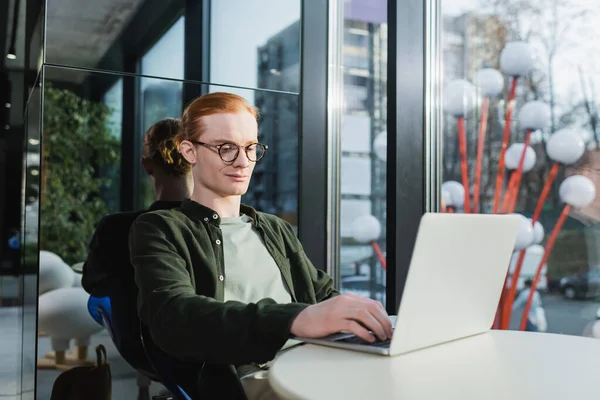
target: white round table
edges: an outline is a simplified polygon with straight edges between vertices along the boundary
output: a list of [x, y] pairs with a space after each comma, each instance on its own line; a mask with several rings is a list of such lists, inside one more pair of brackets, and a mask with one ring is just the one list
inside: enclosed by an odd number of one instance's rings
[[573, 336], [513, 331], [491, 331], [484, 334], [394, 357], [387, 357], [314, 345], [301, 345], [284, 353], [276, 359], [269, 373], [270, 384], [281, 397], [288, 399], [323, 400], [341, 399], [348, 400], [360, 399], [443, 400], [513, 400], [590, 399], [600, 397], [600, 387], [597, 383], [600, 376], [600, 340]]

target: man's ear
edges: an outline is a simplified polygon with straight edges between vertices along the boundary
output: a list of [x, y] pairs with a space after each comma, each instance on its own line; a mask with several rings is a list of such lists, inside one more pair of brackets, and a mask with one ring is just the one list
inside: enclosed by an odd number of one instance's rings
[[153, 173], [153, 166], [151, 160], [150, 160], [146, 158], [142, 158], [141, 161], [142, 166], [146, 173], [151, 176]]
[[193, 165], [196, 163], [197, 159], [197, 149], [195, 145], [191, 142], [187, 140], [183, 140], [180, 144], [179, 146], [179, 150], [182, 155], [187, 162]]

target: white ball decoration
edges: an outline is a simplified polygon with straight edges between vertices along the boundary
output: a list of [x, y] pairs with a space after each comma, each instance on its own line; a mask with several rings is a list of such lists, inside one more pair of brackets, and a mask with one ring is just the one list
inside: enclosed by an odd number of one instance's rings
[[472, 111], [477, 104], [477, 92], [475, 86], [468, 81], [463, 79], [458, 79], [450, 82], [446, 87], [444, 91], [444, 106], [447, 112], [456, 117], [463, 117], [471, 111]]
[[373, 144], [374, 152], [378, 159], [385, 162], [387, 159], [387, 132], [385, 131], [378, 134], [375, 138]]
[[547, 103], [540, 101], [532, 101], [525, 103], [519, 112], [518, 117], [520, 127], [525, 130], [532, 130], [532, 131], [544, 129], [549, 125], [550, 119], [550, 108]]
[[362, 243], [368, 243], [372, 242], [376, 240], [380, 237], [381, 233], [381, 225], [379, 221], [372, 215], [364, 215], [357, 218], [353, 221], [352, 228], [352, 235], [355, 241]]
[[451, 193], [447, 190], [442, 189], [441, 193], [442, 197], [442, 201], [445, 206], [451, 206], [453, 205], [453, 201]]
[[446, 206], [458, 208], [463, 206], [464, 204], [465, 189], [461, 183], [454, 181], [447, 181], [442, 184], [442, 193], [447, 192], [448, 194], [448, 200], [445, 199]]
[[542, 224], [538, 221], [536, 221], [533, 225], [533, 242], [534, 244], [538, 244], [542, 242], [545, 233]]
[[497, 70], [493, 68], [483, 68], [476, 73], [474, 81], [475, 85], [479, 88], [484, 96], [489, 97], [495, 97], [501, 93], [503, 89], [504, 83], [504, 78], [502, 74]]
[[557, 162], [567, 165], [573, 164], [581, 158], [585, 151], [585, 142], [581, 136], [573, 130], [567, 129], [561, 129], [550, 136], [546, 145], [546, 150], [549, 157], [556, 162]]
[[515, 243], [515, 251], [519, 251], [525, 249], [531, 245], [533, 241], [533, 228], [530, 220], [521, 214], [512, 214], [517, 215], [521, 217], [518, 234]]
[[500, 55], [500, 66], [502, 71], [507, 75], [513, 77], [518, 77], [526, 75], [533, 69], [534, 63], [532, 53], [528, 43], [521, 41], [516, 41], [514, 42], [508, 42], [505, 46]]
[[559, 196], [563, 202], [570, 205], [575, 208], [584, 208], [593, 202], [596, 196], [596, 191], [594, 183], [588, 178], [582, 175], [572, 175], [574, 176], [567, 177], [561, 184], [559, 188]]
[[[513, 170], [517, 169], [524, 147], [524, 143], [517, 143], [510, 145], [505, 154], [505, 162], [506, 168]], [[523, 165], [523, 172], [525, 173], [530, 171], [534, 166], [536, 162], [536, 154], [532, 147], [528, 145], [525, 155], [525, 159]]]
[[593, 139], [593, 135], [591, 131], [588, 129], [575, 129], [574, 131], [581, 136], [582, 140], [587, 144], [589, 142]]
[[59, 288], [72, 287], [74, 280], [74, 272], [69, 265], [64, 262], [60, 256], [48, 251], [41, 250], [39, 254], [39, 295]]

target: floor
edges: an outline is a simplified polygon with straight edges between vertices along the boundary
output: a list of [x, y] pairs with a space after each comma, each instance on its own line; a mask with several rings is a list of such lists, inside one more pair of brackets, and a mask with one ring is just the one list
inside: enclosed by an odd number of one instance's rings
[[[0, 400], [49, 400], [54, 382], [60, 372], [55, 370], [38, 370], [37, 377], [37, 393], [34, 393], [34, 372], [37, 358], [34, 357], [35, 335], [30, 334], [35, 331], [35, 322], [33, 310], [29, 310], [18, 307], [5, 307], [0, 309], [0, 360]], [[112, 400], [129, 400], [137, 398], [136, 372], [121, 358], [105, 330], [104, 331], [92, 337], [89, 353], [94, 359], [94, 347], [101, 343], [106, 347], [112, 375]], [[38, 356], [42, 356], [51, 350], [50, 339], [46, 337], [39, 337], [38, 342]], [[151, 396], [156, 395], [164, 391], [164, 386], [152, 382], [150, 389]], [[23, 341], [22, 331], [28, 332]]]

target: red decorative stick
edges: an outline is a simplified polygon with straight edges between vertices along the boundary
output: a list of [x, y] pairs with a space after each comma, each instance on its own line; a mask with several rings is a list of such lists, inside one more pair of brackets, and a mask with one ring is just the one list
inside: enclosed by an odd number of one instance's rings
[[480, 186], [482, 170], [483, 153], [487, 126], [489, 103], [489, 98], [486, 97], [482, 104], [480, 120], [479, 133], [477, 145], [476, 160], [474, 182], [473, 205], [472, 210], [475, 214], [479, 212], [480, 204], [479, 202], [480, 198]]
[[493, 208], [493, 212], [495, 215], [498, 211], [500, 198], [504, 177], [505, 166], [504, 159], [510, 137], [512, 114], [514, 107], [518, 77], [514, 76], [512, 79], [511, 86], [508, 99], [503, 138], [502, 141], [500, 152], [499, 166], [496, 178], [496, 184]]
[[531, 308], [533, 297], [538, 283], [540, 279], [542, 270], [545, 263], [546, 263], [553, 246], [556, 240], [557, 236], [571, 209], [571, 207], [568, 203], [564, 208], [549, 238], [545, 248], [543, 256], [538, 266], [533, 280], [531, 286], [521, 321], [520, 328], [521, 332], [525, 330], [529, 312]]
[[469, 214], [470, 210], [470, 188], [468, 172], [467, 148], [466, 137], [465, 121], [463, 116], [457, 117], [458, 131], [458, 135], [460, 158], [461, 170], [462, 184], [464, 188], [464, 212]]

